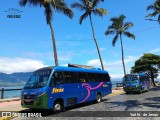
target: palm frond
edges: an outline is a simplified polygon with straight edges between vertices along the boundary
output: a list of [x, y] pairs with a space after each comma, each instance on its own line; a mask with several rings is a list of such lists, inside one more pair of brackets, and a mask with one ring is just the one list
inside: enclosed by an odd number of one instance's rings
[[106, 33], [105, 34], [106, 36], [115, 34], [117, 32], [113, 30], [108, 30], [104, 32]]
[[27, 4], [28, 0], [20, 0], [19, 3], [20, 6], [25, 6]]
[[19, 3], [20, 6], [24, 6], [28, 3], [30, 6], [34, 6], [41, 5], [39, 6], [44, 5], [45, 1], [44, 3], [44, 0], [20, 0]]
[[115, 26], [113, 26], [113, 24], [107, 27], [109, 28], [106, 29], [111, 30], [113, 30], [111, 29], [116, 30]]
[[118, 20], [118, 18], [117, 17], [113, 17], [109, 20], [113, 22], [119, 21]]
[[117, 42], [119, 34], [117, 33], [115, 37], [113, 38], [112, 43], [113, 48], [114, 47], [116, 42]]
[[81, 10], [81, 11], [85, 10], [85, 6], [84, 6], [81, 4], [77, 2], [73, 3], [71, 5], [72, 8], [77, 8]]
[[94, 0], [93, 3], [93, 8], [97, 6], [99, 6], [97, 5], [101, 2], [104, 2], [104, 0]]
[[124, 25], [124, 20], [126, 17], [126, 16], [122, 14], [122, 15], [119, 16], [119, 23], [118, 23], [120, 27], [123, 27]]
[[89, 13], [87, 12], [86, 12], [82, 15], [81, 16], [79, 20], [79, 23], [82, 24], [82, 21], [88, 17]]
[[147, 15], [146, 17], [154, 17], [158, 14], [160, 13], [158, 11], [154, 11], [154, 12]]
[[158, 21], [160, 24], [160, 13], [158, 17]]
[[[55, 2], [56, 6], [56, 10], [59, 12], [65, 13], [63, 14], [69, 17], [69, 18], [73, 18], [74, 14], [72, 10], [66, 6], [68, 5], [63, 1], [65, 0], [61, 0], [58, 2], [55, 1], [56, 3]], [[54, 4], [52, 1], [52, 5], [54, 8]]]
[[123, 30], [128, 30], [129, 28], [133, 27], [133, 23], [131, 22], [126, 22], [124, 25]]
[[128, 37], [128, 38], [135, 39], [135, 38], [134, 34], [133, 34], [129, 32], [123, 32], [122, 34]]
[[53, 11], [52, 10], [49, 3], [45, 3], [44, 6], [45, 10], [44, 14], [45, 13], [47, 25], [48, 24], [51, 22], [52, 18]]
[[154, 5], [150, 5], [148, 6], [147, 7], [147, 11], [150, 10], [155, 10], [155, 6]]
[[108, 11], [102, 8], [98, 8], [93, 10], [92, 11], [94, 15], [100, 15], [98, 16], [103, 17], [104, 14], [108, 14]]
[[83, 6], [87, 6], [87, 4], [88, 0], [79, 0], [80, 2], [80, 4], [81, 2]]

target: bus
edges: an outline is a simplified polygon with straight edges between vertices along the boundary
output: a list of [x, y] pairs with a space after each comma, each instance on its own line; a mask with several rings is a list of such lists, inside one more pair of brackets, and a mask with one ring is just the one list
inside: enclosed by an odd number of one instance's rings
[[139, 92], [140, 94], [144, 91], [149, 91], [151, 87], [151, 81], [149, 77], [146, 73], [139, 73], [137, 74], [126, 74], [128, 75], [124, 76], [123, 81], [123, 88], [126, 93], [127, 94], [131, 92]]
[[65, 107], [94, 100], [98, 101], [96, 102], [101, 102], [103, 97], [111, 93], [112, 91], [112, 86], [108, 72], [104, 70], [94, 68], [92, 69], [81, 68], [71, 67], [55, 66], [57, 67], [47, 67], [36, 70], [27, 82], [23, 89], [22, 88], [21, 97], [21, 106], [25, 108], [36, 109], [52, 109], [54, 113], [55, 112], [59, 112], [64, 111]]

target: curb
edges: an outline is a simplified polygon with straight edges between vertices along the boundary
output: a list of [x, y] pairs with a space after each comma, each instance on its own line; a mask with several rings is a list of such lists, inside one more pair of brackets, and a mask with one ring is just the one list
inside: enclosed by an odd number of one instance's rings
[[9, 99], [0, 99], [0, 103], [6, 102], [17, 101], [21, 100], [21, 98], [11, 98]]

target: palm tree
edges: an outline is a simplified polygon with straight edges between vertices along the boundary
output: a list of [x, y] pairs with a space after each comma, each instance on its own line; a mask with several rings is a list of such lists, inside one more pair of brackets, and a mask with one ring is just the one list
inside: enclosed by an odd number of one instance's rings
[[54, 53], [55, 65], [58, 66], [58, 59], [57, 54], [56, 43], [54, 33], [54, 29], [53, 29], [51, 21], [54, 13], [56, 12], [60, 12], [67, 16], [67, 17], [72, 18], [73, 18], [74, 13], [73, 12], [71, 9], [69, 9], [64, 1], [65, 0], [20, 0], [19, 4], [21, 5], [19, 6], [25, 6], [27, 3], [32, 6], [37, 6], [44, 7], [45, 11], [44, 10], [47, 24], [47, 26], [48, 24], [51, 30], [52, 38], [53, 49]]
[[146, 20], [157, 21], [160, 23], [160, 0], [156, 0], [153, 4], [154, 5], [149, 5], [147, 8], [147, 12], [148, 10], [152, 10], [154, 11], [146, 16], [147, 17], [153, 17], [158, 16], [158, 20], [148, 19]]
[[125, 76], [126, 74], [124, 59], [124, 53], [123, 46], [122, 35], [123, 35], [130, 38], [135, 39], [135, 36], [131, 33], [127, 31], [127, 30], [133, 26], [133, 23], [129, 22], [124, 23], [124, 19], [127, 18], [123, 15], [118, 16], [120, 17], [114, 17], [109, 20], [113, 22], [112, 23], [105, 32], [106, 37], [107, 35], [111, 35], [115, 34], [115, 36], [112, 41], [112, 45], [115, 46], [116, 41], [117, 42], [119, 36], [120, 38], [121, 45], [122, 57], [122, 61], [124, 73]]
[[92, 33], [94, 41], [95, 42], [99, 57], [102, 69], [104, 69], [104, 67], [101, 56], [97, 41], [95, 37], [94, 26], [93, 28], [92, 18], [92, 14], [96, 15], [100, 15], [98, 16], [103, 17], [104, 14], [108, 14], [107, 10], [103, 8], [96, 8], [99, 4], [101, 1], [103, 2], [105, 0], [83, 0], [79, 0], [79, 2], [75, 2], [72, 4], [71, 5], [72, 8], [76, 8], [82, 11], [84, 11], [84, 12], [81, 16], [79, 20], [79, 23], [82, 24], [82, 21], [88, 17], [89, 16], [91, 26], [92, 30]]

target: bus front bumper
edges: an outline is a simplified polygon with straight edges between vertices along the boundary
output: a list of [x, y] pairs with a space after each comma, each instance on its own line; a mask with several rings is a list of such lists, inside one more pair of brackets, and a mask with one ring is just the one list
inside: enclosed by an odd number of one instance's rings
[[47, 94], [44, 94], [44, 95], [31, 99], [26, 99], [22, 97], [21, 101], [21, 105], [23, 108], [27, 108], [42, 109], [47, 109], [48, 107], [48, 98]]
[[137, 86], [126, 86], [122, 88], [125, 90], [123, 91], [133, 91], [137, 92], [140, 91], [140, 86], [135, 87]]

